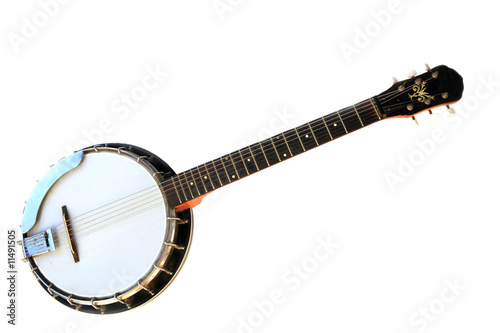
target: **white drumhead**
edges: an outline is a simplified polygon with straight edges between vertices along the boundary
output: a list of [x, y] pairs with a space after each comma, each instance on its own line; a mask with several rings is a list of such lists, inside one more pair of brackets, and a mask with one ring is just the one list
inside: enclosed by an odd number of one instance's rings
[[[167, 208], [162, 194], [156, 182], [144, 165], [127, 156], [107, 151], [93, 153], [86, 153], [81, 164], [59, 179], [50, 190], [44, 200], [38, 215], [37, 223], [28, 234], [32, 235], [54, 227], [56, 242], [56, 250], [34, 257], [39, 269], [54, 285], [70, 294], [88, 297], [104, 297], [128, 289], [149, 271], [160, 253], [167, 230], [166, 226]], [[75, 263], [70, 250], [67, 234], [63, 222], [61, 208], [64, 204], [67, 208], [80, 261]]]

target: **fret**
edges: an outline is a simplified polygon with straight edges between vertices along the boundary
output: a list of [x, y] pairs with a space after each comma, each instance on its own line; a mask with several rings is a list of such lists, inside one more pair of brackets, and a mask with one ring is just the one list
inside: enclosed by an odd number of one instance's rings
[[299, 133], [296, 127], [295, 129], [295, 133], [296, 133], [303, 151], [305, 151], [306, 150], [303, 143]]
[[361, 119], [361, 117], [360, 117], [355, 105], [353, 105], [354, 111], [355, 111], [358, 118], [362, 126], [363, 128], [364, 126], [364, 125]]
[[253, 154], [250, 147], [247, 147], [240, 150], [240, 154], [243, 160], [247, 174], [252, 174], [260, 170]]
[[343, 124], [342, 123], [340, 118], [338, 112], [335, 112], [331, 114], [324, 117], [327, 124], [329, 131], [333, 137], [334, 139], [346, 134], [347, 132]]
[[214, 169], [218, 179], [221, 186], [221, 187], [225, 185], [226, 183], [227, 185], [227, 182], [225, 183], [222, 182], [217, 166], [215, 165], [215, 161], [212, 161], [212, 163], [214, 167]]
[[347, 135], [348, 131], [341, 117], [340, 112], [337, 112], [336, 114], [341, 122], [342, 125]]
[[302, 144], [302, 142], [298, 133], [295, 129], [281, 133], [283, 134], [283, 138], [289, 151], [290, 151], [291, 156], [294, 156], [302, 153], [306, 150], [305, 149]]
[[314, 132], [310, 124], [308, 122], [307, 124], [300, 126], [298, 132], [302, 141], [303, 145], [306, 151], [307, 150], [314, 148], [318, 146], [315, 133]]
[[246, 167], [242, 158], [238, 152], [234, 152], [230, 154], [229, 155], [230, 159], [235, 169], [238, 179], [242, 178], [248, 175], [246, 171]]
[[310, 130], [314, 140], [316, 144], [316, 146], [319, 146], [318, 139], [317, 141], [316, 134], [314, 132], [313, 128], [311, 127], [311, 123], [307, 123], [308, 126]]
[[[175, 186], [174, 178], [176, 177], [171, 177], [165, 182], [163, 186], [165, 193], [171, 193], [173, 192], [169, 189], [173, 188], [178, 200], [178, 203], [180, 203], [184, 200], [182, 200], [176, 185]], [[167, 182], [169, 181], [172, 183], [171, 186], [168, 186]], [[172, 197], [172, 200], [168, 200], [170, 201], [174, 201]]]
[[286, 140], [282, 134], [276, 136], [271, 138], [271, 142], [272, 142], [278, 155], [278, 158], [280, 162], [285, 160], [293, 156], [287, 143]]
[[231, 182], [231, 179], [230, 174], [229, 174], [223, 159], [222, 156], [219, 160], [222, 166], [224, 172], [222, 172], [221, 176], [220, 174], [221, 178], [225, 181], [221, 183], [225, 185]]
[[370, 98], [370, 101], [373, 107], [373, 108], [375, 111], [379, 120], [381, 119], [381, 115], [380, 111], [376, 105], [373, 98]]
[[203, 177], [200, 171], [200, 167], [197, 167], [196, 170], [198, 171], [199, 179], [203, 187], [204, 191], [204, 193], [208, 193], [210, 191], [208, 191], [204, 181], [204, 179], [207, 179], [208, 177], [209, 176], [205, 176], [206, 178]]
[[[259, 165], [259, 161], [256, 160], [252, 150], [252, 146], [250, 146], [249, 145], [248, 150], [252, 156], [253, 162], [254, 164], [257, 169], [257, 171], [260, 171]], [[262, 152], [262, 156], [263, 154], [265, 158], [264, 152]], [[268, 164], [269, 166], [269, 163]]]
[[324, 117], [321, 117], [321, 118], [328, 133], [331, 140], [333, 140], [332, 134], [331, 133], [326, 122]]
[[261, 142], [258, 143], [262, 152], [262, 154], [264, 157], [268, 167], [270, 166], [269, 161], [266, 154]]
[[281, 162], [281, 159], [280, 154], [277, 149], [276, 146], [273, 141], [271, 137], [269, 140], [271, 143], [273, 147], [275, 152], [276, 152], [276, 155], [279, 161]]
[[337, 112], [338, 115], [341, 120], [344, 127], [347, 132], [348, 133], [352, 132], [364, 126], [361, 125], [361, 124], [359, 119], [355, 111], [352, 107], [350, 107]]
[[[211, 173], [208, 168], [206, 164], [204, 164], [204, 167], [206, 171], [206, 175], [204, 176], [203, 177], [204, 180], [209, 180], [211, 186], [214, 191], [216, 188], [212, 180], [213, 177], [212, 177]], [[212, 173], [216, 172], [215, 167], [213, 171], [212, 172]], [[221, 185], [222, 187], [222, 184]]]
[[[184, 175], [185, 181], [185, 186], [189, 192], [190, 193], [186, 192], [187, 193], [191, 195], [191, 199], [192, 199], [196, 196], [194, 196], [192, 190], [191, 192], [191, 187], [189, 183], [190, 183], [187, 178], [186, 174], [188, 173], [186, 172], [185, 172], [180, 175]], [[182, 181], [181, 182], [182, 184]]]
[[227, 155], [222, 158], [221, 159], [223, 166], [227, 176], [228, 182], [231, 182], [236, 180], [240, 178], [239, 177], [236, 172], [234, 164], [232, 163], [232, 159], [229, 158], [229, 155]]
[[373, 101], [369, 100], [366, 100], [362, 102], [357, 104], [356, 104], [359, 114], [365, 126], [373, 123], [379, 120], [380, 119], [376, 109], [374, 107]]
[[[201, 181], [201, 178], [199, 178], [193, 173], [194, 167], [193, 169], [189, 170], [191, 177], [188, 179], [190, 183], [189, 183], [193, 190], [193, 192], [195, 195], [196, 193], [198, 197], [199, 196], [207, 192], [200, 191], [200, 188], [202, 188], [203, 184]], [[201, 186], [199, 187], [198, 188], [198, 183]], [[195, 194], [194, 190], [196, 190], [196, 192]]]
[[289, 153], [290, 153], [289, 155], [285, 153], [285, 154], [282, 155], [282, 157], [289, 157], [294, 155], [289, 145], [287, 139], [286, 141], [286, 137], [285, 133], [287, 132], [285, 132], [281, 134], [283, 135], [279, 135], [276, 137], [279, 141], [282, 138], [287, 148]]
[[242, 150], [238, 150], [240, 156], [243, 163], [243, 165], [248, 176], [250, 174], [247, 167], [246, 162], [250, 162], [250, 159], [249, 161], [245, 161], [245, 159], [242, 154], [241, 151]]
[[[182, 182], [180, 181], [179, 176], [175, 176], [171, 178], [175, 188], [177, 189], [177, 185], [178, 187], [181, 191], [186, 201], [188, 201], [188, 199], [184, 190], [182, 186]], [[176, 185], [174, 181], [174, 179], [177, 179], [177, 183], [179, 183]], [[181, 200], [182, 203], [184, 200]]]

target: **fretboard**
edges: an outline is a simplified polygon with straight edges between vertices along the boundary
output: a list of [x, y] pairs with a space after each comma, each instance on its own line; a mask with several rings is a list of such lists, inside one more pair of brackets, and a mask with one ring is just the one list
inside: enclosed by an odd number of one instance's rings
[[174, 207], [197, 198], [203, 195], [288, 159], [366, 126], [381, 120], [383, 116], [380, 111], [375, 98], [371, 98], [364, 101], [312, 121], [241, 149], [181, 173], [170, 178], [163, 183], [169, 205]]

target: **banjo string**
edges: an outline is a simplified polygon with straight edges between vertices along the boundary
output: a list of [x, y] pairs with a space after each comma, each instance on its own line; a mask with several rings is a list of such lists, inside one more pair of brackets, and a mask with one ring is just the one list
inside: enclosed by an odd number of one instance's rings
[[[119, 213], [119, 211], [127, 208], [133, 204], [138, 204], [145, 201], [142, 205], [147, 205], [152, 201], [146, 201], [154, 196], [149, 194], [157, 191], [159, 185], [163, 185], [171, 179], [169, 178], [164, 181], [141, 190], [122, 198], [113, 201], [107, 204], [87, 212], [71, 218], [67, 221], [72, 221], [73, 229], [73, 233], [79, 232], [90, 227], [81, 228], [84, 224], [88, 224], [92, 222], [101, 223], [107, 221], [113, 217], [120, 216], [123, 212]], [[352, 120], [353, 117], [357, 117], [356, 111], [361, 112], [365, 111], [371, 107], [371, 103], [368, 100], [357, 106], [357, 109], [351, 111], [344, 114], [343, 120], [345, 121]], [[385, 102], [407, 92], [412, 89], [412, 85], [402, 91], [395, 91], [380, 95], [379, 98]], [[128, 206], [114, 210], [78, 225], [76, 224], [78, 223], [117, 207], [125, 205], [126, 203]], [[167, 194], [173, 191], [179, 191], [180, 185], [176, 185], [172, 182], [173, 187], [163, 191]], [[63, 222], [55, 226], [56, 232], [65, 227]], [[118, 213], [99, 222], [96, 222], [104, 217], [114, 213]], [[215, 171], [217, 166], [214, 163], [213, 167], [208, 168], [209, 171]], [[270, 149], [273, 143], [269, 143], [263, 147], [266, 149]], [[255, 162], [264, 162], [264, 158], [255, 158]], [[318, 126], [324, 126], [324, 124], [320, 122], [320, 124], [315, 124], [312, 128], [318, 128]], [[152, 191], [139, 195], [138, 194], [152, 189]], [[250, 156], [247, 152], [244, 158], [249, 158]], [[348, 107], [337, 111], [339, 112], [349, 108]], [[296, 130], [294, 129], [284, 132], [285, 133]], [[220, 161], [219, 166], [224, 162]], [[140, 200], [134, 203], [134, 201], [138, 199]], [[282, 146], [276, 145], [277, 148]], [[306, 133], [310, 133], [307, 129]], [[125, 213], [131, 209], [124, 211]], [[30, 244], [29, 240], [26, 244]], [[147, 210], [152, 207], [144, 209]], [[283, 146], [285, 143], [281, 143]], [[146, 196], [146, 198], [140, 198]]]

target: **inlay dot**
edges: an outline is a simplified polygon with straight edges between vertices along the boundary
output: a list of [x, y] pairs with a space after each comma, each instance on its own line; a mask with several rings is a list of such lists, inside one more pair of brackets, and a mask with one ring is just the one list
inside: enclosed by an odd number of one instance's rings
[[235, 175], [232, 175], [233, 180], [235, 177]]
[[288, 155], [285, 153], [282, 155], [285, 157]]
[[337, 125], [337, 123], [334, 123], [334, 127], [338, 126]]

